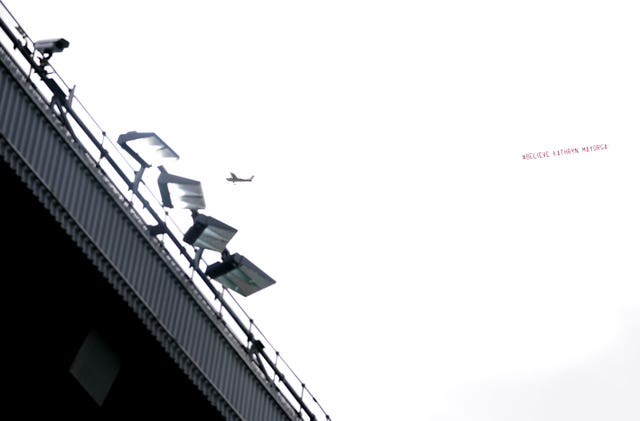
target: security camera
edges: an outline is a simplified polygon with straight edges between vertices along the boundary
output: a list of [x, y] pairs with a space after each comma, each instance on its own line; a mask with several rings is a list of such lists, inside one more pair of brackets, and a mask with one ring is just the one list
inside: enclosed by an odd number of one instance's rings
[[69, 42], [62, 38], [54, 38], [56, 39], [51, 39], [36, 41], [34, 44], [35, 49], [39, 51], [43, 54], [49, 57], [54, 53], [63, 51], [67, 47], [69, 46]]

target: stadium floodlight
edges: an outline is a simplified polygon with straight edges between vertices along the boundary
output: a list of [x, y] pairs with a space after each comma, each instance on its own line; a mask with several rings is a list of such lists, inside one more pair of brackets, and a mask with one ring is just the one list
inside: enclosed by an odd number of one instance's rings
[[222, 261], [209, 265], [205, 271], [206, 275], [214, 279], [230, 289], [246, 297], [275, 283], [273, 279], [256, 266], [246, 258], [236, 253], [232, 254], [224, 253]]
[[160, 165], [167, 161], [171, 161], [179, 159], [178, 154], [171, 149], [158, 135], [152, 132], [142, 132], [130, 131], [118, 137], [117, 143], [133, 157], [137, 161], [141, 164], [143, 168]]
[[186, 178], [170, 174], [160, 165], [159, 169], [161, 173], [158, 179], [158, 184], [161, 195], [162, 203], [164, 207], [172, 208], [176, 207], [194, 210], [203, 209], [206, 207], [202, 187], [199, 181]]
[[200, 214], [194, 212], [193, 218], [194, 222], [193, 226], [186, 232], [183, 239], [186, 243], [198, 248], [202, 248], [222, 252], [226, 249], [227, 244], [236, 233], [236, 229], [212, 217]]
[[142, 178], [145, 169], [155, 165], [159, 165], [165, 162], [179, 159], [179, 157], [158, 135], [152, 132], [142, 132], [130, 131], [123, 134], [118, 137], [117, 143], [137, 161], [141, 166], [140, 170], [135, 171], [135, 176], [130, 187], [130, 189], [135, 191]]

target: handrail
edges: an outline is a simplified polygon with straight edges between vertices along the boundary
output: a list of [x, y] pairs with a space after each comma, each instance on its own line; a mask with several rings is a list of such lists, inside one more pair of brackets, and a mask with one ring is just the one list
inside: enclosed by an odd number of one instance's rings
[[[104, 143], [105, 139], [114, 144], [77, 98], [69, 99], [72, 91], [51, 65], [46, 62], [38, 64], [35, 60], [36, 49], [31, 50], [28, 45], [33, 43], [24, 30], [6, 7], [0, 0], [1, 5], [16, 25], [16, 29], [22, 38], [22, 41], [5, 22], [0, 16], [0, 27], [12, 43], [13, 47], [28, 64], [29, 73], [24, 72], [27, 80], [36, 86], [36, 82], [31, 77], [31, 71], [35, 72], [52, 95], [51, 102], [58, 107], [63, 121], [69, 123], [66, 119], [66, 114], [70, 115], [100, 155], [93, 163], [104, 171], [108, 170], [101, 163], [103, 159], [109, 164], [109, 169], [113, 170], [125, 185], [125, 191], [116, 186], [123, 196], [130, 193], [138, 199], [142, 207], [156, 223], [166, 226], [166, 222], [154, 209], [151, 203], [142, 194], [139, 189], [105, 147]], [[308, 405], [312, 403], [321, 411], [326, 420], [331, 420], [329, 416], [299, 378], [286, 363], [260, 330], [260, 339], [252, 332], [254, 322], [233, 298], [240, 311], [249, 319], [250, 326], [248, 327], [224, 296], [225, 288], [221, 292], [213, 285], [208, 277], [199, 267], [200, 259], [191, 256], [182, 243], [171, 230], [167, 229], [164, 233], [176, 248], [178, 255], [186, 259], [189, 267], [198, 275], [221, 306], [218, 316], [222, 317], [222, 308], [230, 316], [245, 337], [249, 345], [246, 349], [254, 354], [254, 361], [265, 375], [265, 380], [270, 384], [275, 385], [292, 407], [297, 404], [300, 409], [294, 409], [301, 420], [304, 413], [310, 420], [317, 420], [315, 413]], [[97, 138], [73, 107], [75, 103], [80, 105], [103, 138], [101, 142]], [[299, 394], [278, 366], [278, 360], [282, 362], [302, 388]], [[83, 141], [68, 127], [71, 135], [88, 153]], [[275, 362], [269, 355], [264, 346], [265, 341], [275, 354]], [[55, 76], [59, 79], [70, 94], [66, 94], [61, 86], [50, 75]], [[266, 362], [271, 372], [261, 363], [260, 357]], [[276, 379], [284, 385], [285, 390], [281, 389]], [[312, 400], [308, 403], [305, 397], [305, 392]], [[47, 67], [52, 70], [47, 72]]]

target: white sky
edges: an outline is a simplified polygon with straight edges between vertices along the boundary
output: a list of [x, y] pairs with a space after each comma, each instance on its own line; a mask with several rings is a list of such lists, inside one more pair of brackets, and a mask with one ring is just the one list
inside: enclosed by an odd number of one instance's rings
[[[207, 198], [205, 213], [239, 229], [228, 249], [247, 256], [278, 283], [239, 302], [334, 420], [537, 421], [640, 420], [640, 296], [638, 256], [640, 249], [640, 201], [638, 195], [640, 139], [640, 4], [636, 1], [322, 1], [140, 1], [2, 0], [33, 40], [64, 36], [71, 46], [50, 61], [112, 139], [129, 130], [156, 132], [181, 155], [180, 170], [170, 172], [202, 181]], [[607, 150], [528, 160], [522, 154], [604, 144]], [[254, 182], [234, 185], [224, 180], [231, 171]]]

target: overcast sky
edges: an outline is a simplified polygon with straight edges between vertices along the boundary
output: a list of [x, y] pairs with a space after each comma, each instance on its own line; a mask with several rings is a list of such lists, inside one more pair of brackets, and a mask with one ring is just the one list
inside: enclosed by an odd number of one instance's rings
[[[33, 40], [63, 36], [71, 46], [50, 61], [112, 139], [129, 130], [156, 132], [180, 154], [179, 175], [202, 181], [206, 196], [206, 213], [238, 229], [228, 248], [246, 256], [276, 280], [276, 284], [251, 296], [236, 298], [334, 420], [526, 421], [640, 420], [640, 275], [639, 122], [640, 108], [640, 4], [636, 1], [286, 1], [86, 1], [2, 0]], [[255, 181], [233, 185], [225, 180], [231, 171]]]

